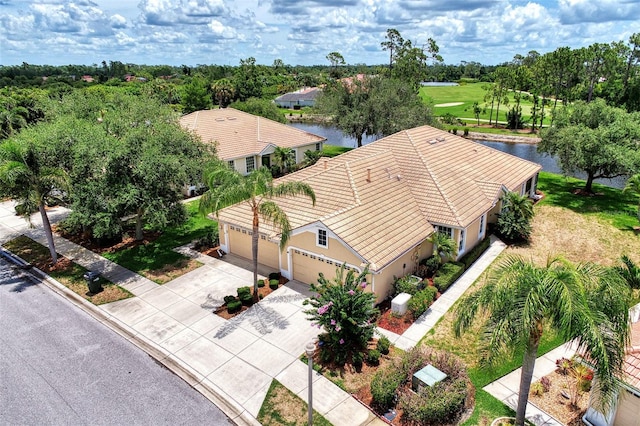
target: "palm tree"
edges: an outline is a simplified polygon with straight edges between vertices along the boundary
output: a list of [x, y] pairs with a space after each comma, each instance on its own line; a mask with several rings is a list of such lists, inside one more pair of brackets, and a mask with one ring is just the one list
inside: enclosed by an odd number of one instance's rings
[[226, 78], [221, 79], [217, 80], [211, 85], [211, 89], [218, 104], [219, 108], [226, 107], [233, 99], [235, 95], [235, 87], [233, 83], [230, 79]]
[[279, 169], [280, 176], [286, 173], [295, 165], [294, 152], [291, 148], [281, 147], [277, 146], [274, 150], [274, 162]]
[[[630, 192], [640, 197], [640, 178], [640, 174], [637, 174], [631, 177], [630, 177], [625, 186], [622, 192]], [[640, 199], [639, 197], [638, 203], [638, 207], [637, 216], [640, 222]]]
[[258, 301], [258, 280], [257, 276], [259, 231], [260, 220], [270, 223], [281, 232], [279, 249], [283, 250], [290, 236], [291, 228], [287, 215], [273, 199], [277, 197], [304, 195], [310, 198], [315, 206], [315, 194], [312, 188], [306, 183], [297, 181], [290, 181], [274, 184], [273, 178], [269, 170], [264, 167], [254, 170], [248, 176], [243, 176], [235, 170], [231, 170], [224, 164], [219, 163], [206, 173], [205, 181], [210, 189], [204, 193], [200, 201], [200, 212], [205, 213], [213, 212], [217, 215], [223, 208], [239, 203], [244, 202], [250, 207], [253, 216], [252, 227], [252, 245], [254, 294], [254, 299]]
[[433, 255], [437, 257], [438, 261], [440, 264], [449, 260], [453, 258], [457, 255], [457, 251], [456, 242], [445, 233], [441, 232], [436, 232], [427, 239], [433, 244]]
[[23, 206], [20, 210], [23, 216], [30, 221], [31, 214], [36, 210], [40, 212], [53, 264], [57, 263], [57, 257], [50, 222], [47, 215], [45, 201], [54, 191], [65, 191], [68, 187], [68, 178], [63, 169], [45, 166], [34, 144], [10, 140], [0, 144], [0, 182], [3, 188], [1, 192], [19, 202]]
[[502, 208], [497, 223], [499, 232], [505, 237], [510, 240], [527, 239], [531, 233], [531, 221], [534, 215], [533, 203], [529, 199], [527, 195], [520, 195], [515, 192], [507, 192], [502, 197]]
[[575, 341], [578, 346], [578, 352], [595, 370], [594, 390], [600, 397], [598, 401], [602, 412], [607, 412], [612, 406], [619, 384], [617, 379], [622, 372], [626, 344], [629, 339], [628, 305], [630, 294], [628, 286], [613, 270], [593, 264], [573, 264], [561, 258], [548, 259], [546, 266], [540, 267], [517, 256], [510, 256], [505, 258], [489, 276], [485, 286], [462, 299], [455, 310], [454, 331], [457, 337], [472, 325], [477, 315], [486, 319], [484, 326], [489, 362], [509, 350], [520, 349], [524, 351], [516, 418], [516, 425], [524, 425], [526, 407], [539, 344], [545, 327], [551, 328], [567, 341]]
[[622, 277], [626, 281], [630, 288], [635, 289], [640, 289], [640, 266], [635, 264], [632, 259], [627, 256], [626, 254], [621, 257], [622, 266], [615, 266], [614, 268]]

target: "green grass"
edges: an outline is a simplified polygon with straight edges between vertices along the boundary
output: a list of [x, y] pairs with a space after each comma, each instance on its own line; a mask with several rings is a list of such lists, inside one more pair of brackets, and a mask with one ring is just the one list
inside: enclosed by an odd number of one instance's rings
[[[471, 119], [470, 124], [476, 124], [475, 117], [473, 111], [473, 105], [476, 101], [485, 111], [480, 114], [480, 119], [489, 120], [491, 103], [485, 103], [484, 98], [486, 91], [482, 89], [482, 86], [489, 83], [470, 83], [457, 86], [437, 86], [421, 87], [419, 93], [422, 99], [434, 105], [458, 102], [462, 102], [462, 104], [457, 106], [443, 107], [434, 107], [435, 114], [440, 115], [448, 113], [460, 118], [466, 118]], [[501, 103], [498, 121], [506, 122], [506, 114], [509, 108], [515, 105], [513, 93], [509, 93], [509, 102], [507, 106]], [[530, 120], [531, 112], [532, 102], [523, 98], [520, 103], [522, 110], [522, 115], [525, 120]], [[545, 107], [545, 124], [549, 124], [550, 121], [549, 108]], [[494, 107], [493, 119], [495, 120], [497, 103]]]
[[510, 408], [484, 390], [480, 389], [476, 389], [474, 410], [469, 419], [462, 423], [462, 426], [475, 426], [481, 424], [481, 418], [486, 418], [489, 424], [493, 419], [504, 416], [509, 417], [515, 417], [515, 411]]
[[353, 149], [353, 148], [337, 146], [333, 145], [325, 144], [323, 146], [322, 152], [322, 156], [327, 157], [334, 157], [349, 151]]
[[508, 135], [522, 137], [527, 137], [536, 138], [540, 136], [536, 133], [523, 133], [516, 131], [501, 128], [485, 127], [475, 127], [475, 121], [472, 123], [468, 123], [468, 125], [456, 125], [442, 124], [442, 128], [447, 131], [453, 129], [457, 129], [457, 135], [463, 135], [464, 129], [467, 128], [471, 132], [491, 134]]
[[103, 256], [124, 267], [134, 272], [141, 273], [148, 271], [161, 269], [167, 265], [175, 265], [185, 261], [189, 258], [172, 250], [205, 235], [217, 227], [217, 223], [201, 215], [198, 211], [199, 201], [193, 201], [186, 204], [188, 220], [184, 225], [177, 227], [170, 227], [156, 240], [148, 244], [122, 250], [116, 252], [104, 253]]
[[[274, 425], [296, 426], [306, 425], [308, 417], [308, 405], [303, 400], [280, 383], [274, 379], [271, 384], [267, 394], [259, 412], [257, 419], [261, 424], [267, 426]], [[314, 410], [313, 413], [313, 426], [331, 426], [331, 423]]]
[[578, 213], [588, 215], [593, 215], [610, 223], [615, 227], [622, 230], [632, 231], [634, 226], [638, 226], [637, 212], [638, 206], [638, 196], [630, 193], [625, 193], [618, 189], [595, 183], [593, 184], [594, 196], [576, 195], [574, 191], [584, 188], [585, 181], [571, 177], [540, 171], [538, 185], [538, 189], [545, 193], [545, 197], [540, 203], [569, 209]]

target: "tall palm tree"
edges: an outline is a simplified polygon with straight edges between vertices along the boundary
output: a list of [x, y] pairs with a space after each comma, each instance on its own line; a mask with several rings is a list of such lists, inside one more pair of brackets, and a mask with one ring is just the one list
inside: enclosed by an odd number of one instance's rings
[[230, 79], [226, 78], [221, 79], [217, 80], [211, 85], [211, 89], [218, 104], [219, 108], [226, 107], [233, 99], [235, 95], [235, 87], [233, 83]]
[[427, 239], [433, 244], [433, 255], [436, 256], [440, 264], [444, 261], [447, 261], [453, 258], [457, 255], [457, 251], [456, 242], [446, 234], [442, 232], [436, 232]]
[[286, 214], [273, 199], [277, 197], [304, 195], [310, 198], [315, 206], [315, 194], [312, 188], [306, 183], [297, 181], [289, 181], [275, 184], [269, 170], [264, 167], [255, 170], [246, 176], [228, 168], [225, 164], [219, 163], [206, 173], [205, 181], [210, 189], [204, 193], [200, 201], [200, 211], [205, 214], [211, 212], [216, 214], [224, 208], [238, 203], [245, 202], [251, 210], [253, 215], [252, 228], [252, 251], [253, 263], [254, 299], [258, 301], [258, 280], [257, 276], [258, 262], [258, 249], [260, 220], [270, 223], [280, 231], [280, 250], [284, 249], [291, 233], [291, 226]]
[[[640, 197], [640, 173], [630, 177], [625, 186], [622, 192], [630, 192]], [[638, 200], [638, 206], [637, 217], [640, 222], [640, 198]]]
[[66, 173], [61, 168], [49, 167], [45, 165], [36, 148], [32, 143], [9, 140], [0, 145], [0, 182], [3, 188], [2, 195], [6, 195], [19, 202], [22, 206], [21, 212], [30, 222], [30, 216], [36, 209], [40, 212], [53, 264], [57, 263], [57, 257], [50, 222], [46, 212], [45, 200], [55, 191], [65, 191], [68, 187], [68, 179]]
[[573, 264], [560, 258], [549, 259], [546, 266], [540, 267], [516, 255], [505, 258], [490, 275], [485, 286], [462, 299], [455, 310], [454, 333], [458, 336], [472, 325], [477, 315], [486, 319], [484, 326], [489, 362], [509, 350], [520, 349], [524, 351], [516, 418], [516, 425], [524, 425], [526, 407], [539, 344], [546, 325], [554, 330], [567, 341], [574, 340], [578, 346], [578, 352], [595, 370], [594, 390], [598, 393], [601, 412], [607, 412], [611, 407], [615, 397], [625, 355], [625, 348], [629, 338], [628, 306], [630, 294], [628, 287], [615, 271], [593, 264]]
[[280, 175], [283, 175], [289, 171], [295, 164], [295, 160], [293, 156], [293, 150], [290, 148], [276, 146], [273, 153], [274, 157], [274, 161], [275, 165], [279, 168]]

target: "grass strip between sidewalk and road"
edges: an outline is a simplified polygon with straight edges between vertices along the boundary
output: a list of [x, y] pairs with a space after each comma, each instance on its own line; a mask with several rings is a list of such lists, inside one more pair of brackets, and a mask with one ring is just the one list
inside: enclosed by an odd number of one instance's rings
[[42, 271], [53, 278], [72, 291], [92, 303], [98, 305], [112, 302], [128, 298], [134, 296], [129, 291], [112, 283], [103, 277], [99, 277], [99, 282], [103, 288], [102, 292], [95, 294], [89, 293], [87, 283], [83, 276], [88, 270], [63, 256], [59, 256], [58, 261], [55, 265], [51, 265], [51, 258], [48, 248], [25, 236], [20, 236], [2, 245], [8, 250]]
[[[274, 379], [271, 383], [270, 387], [260, 410], [257, 419], [263, 426], [278, 426], [282, 425], [291, 426], [298, 426], [307, 425], [308, 415], [308, 405], [299, 397], [276, 380]], [[314, 410], [313, 413], [313, 422], [314, 426], [331, 426], [331, 423]]]

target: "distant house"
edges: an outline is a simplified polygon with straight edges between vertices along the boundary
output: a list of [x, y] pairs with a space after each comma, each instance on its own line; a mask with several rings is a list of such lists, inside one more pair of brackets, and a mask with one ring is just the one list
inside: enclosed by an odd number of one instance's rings
[[[336, 268], [343, 264], [357, 272], [369, 264], [369, 282], [378, 302], [384, 300], [391, 291], [394, 278], [414, 272], [419, 260], [432, 255], [433, 247], [427, 238], [436, 231], [447, 233], [456, 243], [460, 258], [486, 237], [488, 223], [496, 222], [501, 208], [501, 197], [507, 190], [529, 195], [535, 195], [538, 174], [541, 166], [429, 126], [422, 126], [397, 133], [333, 158], [322, 159], [316, 164], [280, 178], [277, 182], [292, 180], [305, 182], [313, 188], [316, 196], [315, 207], [304, 197], [277, 198], [276, 202], [288, 215], [293, 230], [284, 251], [279, 250], [280, 235], [268, 224], [261, 223], [259, 245], [259, 262], [272, 268], [288, 278], [307, 283], [315, 282], [320, 272], [329, 277], [334, 277]], [[251, 259], [252, 221], [245, 204], [240, 203], [222, 210], [218, 216], [221, 247], [227, 252]]]
[[83, 75], [81, 78], [81, 80], [87, 82], [87, 83], [91, 83], [95, 81], [93, 77], [89, 75]]
[[638, 320], [638, 312], [632, 309], [631, 318], [636, 321], [632, 322], [631, 335], [631, 343], [627, 350], [624, 365], [624, 379], [622, 382], [622, 387], [615, 404], [608, 417], [591, 406], [594, 395], [591, 396], [590, 405], [583, 418], [584, 423], [590, 426], [636, 426], [640, 425], [640, 323]]
[[262, 166], [270, 167], [273, 163], [273, 154], [276, 147], [290, 148], [296, 164], [303, 162], [305, 150], [321, 151], [326, 138], [265, 118], [247, 113], [231, 108], [195, 111], [180, 118], [181, 125], [186, 129], [192, 131], [206, 143], [215, 143], [218, 157], [223, 160], [228, 162], [229, 166], [243, 174], [248, 174], [253, 170]]
[[280, 96], [275, 99], [275, 102], [279, 107], [284, 108], [292, 109], [296, 110], [306, 106], [314, 107], [317, 96], [321, 93], [321, 89], [314, 87], [304, 88], [297, 91], [288, 93]]

